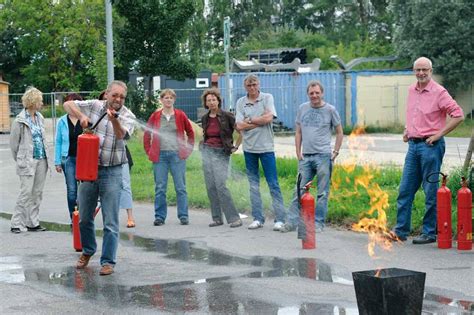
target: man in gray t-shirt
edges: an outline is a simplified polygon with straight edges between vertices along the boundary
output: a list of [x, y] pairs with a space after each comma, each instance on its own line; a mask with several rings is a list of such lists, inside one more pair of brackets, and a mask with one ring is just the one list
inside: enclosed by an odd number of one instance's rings
[[[319, 81], [310, 81], [307, 88], [308, 97], [310, 101], [300, 105], [297, 112], [295, 141], [296, 151], [296, 155], [299, 161], [299, 171], [302, 176], [301, 187], [296, 187], [293, 201], [289, 208], [288, 221], [280, 231], [287, 232], [295, 230], [299, 219], [299, 215], [297, 193], [296, 189], [303, 189], [304, 185], [317, 176], [317, 200], [315, 212], [316, 220], [316, 231], [320, 233], [323, 229], [326, 216], [333, 160], [338, 156], [343, 137], [343, 133], [340, 117], [335, 107], [323, 101], [323, 87]], [[331, 153], [331, 132], [335, 128], [336, 132], [336, 140], [334, 149]]]
[[260, 92], [259, 87], [259, 80], [255, 75], [251, 74], [244, 79], [244, 86], [248, 94], [238, 100], [236, 106], [236, 129], [242, 133], [243, 139], [243, 148], [248, 178], [250, 186], [250, 196], [254, 221], [249, 225], [248, 229], [257, 229], [263, 227], [265, 220], [262, 202], [259, 189], [260, 176], [259, 175], [259, 160], [260, 160], [272, 198], [272, 203], [275, 215], [275, 222], [273, 230], [278, 231], [283, 227], [286, 215], [276, 169], [276, 161], [274, 151], [274, 146], [272, 125], [273, 119], [276, 115], [273, 98], [271, 94]]

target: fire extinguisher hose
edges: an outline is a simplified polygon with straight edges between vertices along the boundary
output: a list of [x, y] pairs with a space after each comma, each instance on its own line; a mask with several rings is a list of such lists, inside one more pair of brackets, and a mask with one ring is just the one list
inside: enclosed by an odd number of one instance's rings
[[445, 184], [447, 179], [448, 175], [441, 172], [433, 172], [426, 177], [426, 181], [430, 183], [438, 183], [440, 181], [438, 177], [437, 180], [434, 181], [432, 180], [429, 179], [434, 175], [439, 176], [437, 175], [442, 175], [442, 180]]
[[[90, 129], [88, 130], [93, 131], [104, 117], [107, 115], [107, 112], [106, 112], [101, 116], [100, 117], [94, 125], [93, 126], [90, 122], [89, 125], [91, 126], [93, 127], [91, 127], [86, 129]], [[116, 113], [113, 115], [117, 118], [119, 115], [120, 114]]]
[[303, 216], [302, 208], [301, 203], [301, 189], [300, 184], [301, 186], [302, 177], [301, 173], [298, 173], [297, 180], [297, 192], [298, 204], [299, 216], [297, 232], [297, 238], [302, 240], [306, 239], [306, 228]]

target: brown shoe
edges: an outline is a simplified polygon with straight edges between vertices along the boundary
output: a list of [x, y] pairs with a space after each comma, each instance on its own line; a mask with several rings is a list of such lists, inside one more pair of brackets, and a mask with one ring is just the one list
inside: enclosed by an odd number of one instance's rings
[[107, 265], [103, 265], [99, 273], [102, 276], [111, 275], [114, 271], [114, 269], [112, 265], [105, 264]]
[[230, 227], [232, 228], [236, 228], [242, 226], [243, 223], [242, 222], [240, 219], [237, 219], [237, 220], [231, 223], [230, 222]]
[[83, 254], [82, 253], [77, 262], [76, 265], [77, 270], [78, 269], [83, 269], [88, 265], [89, 261], [92, 256]]

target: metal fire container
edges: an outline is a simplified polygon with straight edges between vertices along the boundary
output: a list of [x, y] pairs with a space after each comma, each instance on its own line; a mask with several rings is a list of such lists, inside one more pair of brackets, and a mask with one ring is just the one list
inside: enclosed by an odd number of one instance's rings
[[394, 314], [392, 315], [406, 314], [421, 314], [423, 302], [425, 278], [426, 273], [396, 268], [387, 268], [387, 269], [360, 271], [352, 273], [359, 312], [362, 315], [366, 314], [371, 315]]

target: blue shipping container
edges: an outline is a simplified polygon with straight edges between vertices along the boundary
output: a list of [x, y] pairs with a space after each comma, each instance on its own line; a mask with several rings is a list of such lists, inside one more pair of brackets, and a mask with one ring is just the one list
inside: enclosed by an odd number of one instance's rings
[[[278, 119], [286, 127], [294, 129], [295, 125], [296, 112], [299, 105], [308, 101], [306, 90], [308, 82], [312, 80], [317, 80], [321, 82], [324, 88], [324, 100], [329, 103], [335, 106], [341, 117], [342, 125], [345, 126], [345, 88], [344, 73], [337, 71], [319, 71], [321, 72], [303, 73], [288, 72], [262, 73], [252, 73], [259, 77], [261, 91], [272, 94], [274, 98]], [[223, 108], [228, 109], [234, 109], [237, 100], [246, 94], [243, 83], [243, 81], [249, 73], [229, 73], [230, 91], [230, 102], [226, 98], [226, 85], [225, 74], [219, 77], [218, 85], [223, 98]]]

